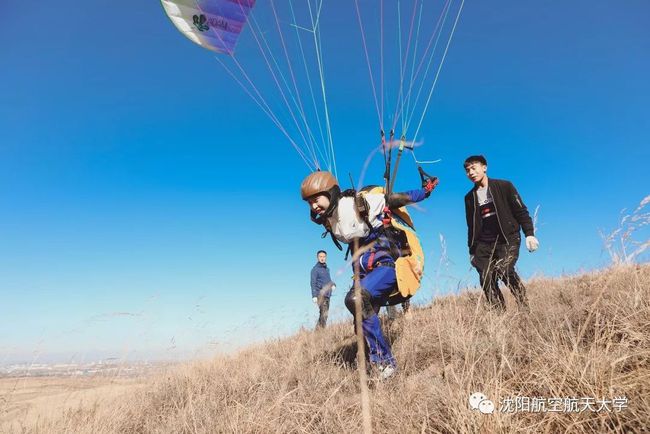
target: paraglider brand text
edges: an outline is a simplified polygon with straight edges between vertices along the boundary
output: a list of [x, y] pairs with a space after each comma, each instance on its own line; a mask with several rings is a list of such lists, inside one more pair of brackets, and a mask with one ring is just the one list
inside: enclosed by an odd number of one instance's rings
[[224, 18], [218, 17], [211, 17], [208, 19], [208, 23], [211, 27], [216, 28], [217, 28], [228, 31], [228, 23]]
[[210, 17], [208, 18], [203, 14], [199, 15], [193, 15], [193, 24], [199, 31], [203, 32], [207, 31], [211, 28], [218, 28], [227, 31], [229, 26], [227, 20], [221, 17]]

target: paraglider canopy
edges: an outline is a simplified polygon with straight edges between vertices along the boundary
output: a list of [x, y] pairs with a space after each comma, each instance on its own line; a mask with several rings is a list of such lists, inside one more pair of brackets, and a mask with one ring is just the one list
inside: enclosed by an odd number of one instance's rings
[[237, 40], [247, 20], [249, 14], [254, 5], [256, 0], [161, 0], [166, 13], [178, 30], [195, 43], [209, 50], [220, 53], [233, 54]]

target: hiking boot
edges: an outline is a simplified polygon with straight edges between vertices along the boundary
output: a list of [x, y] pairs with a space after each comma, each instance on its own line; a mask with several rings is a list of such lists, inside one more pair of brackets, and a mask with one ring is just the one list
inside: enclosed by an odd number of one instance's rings
[[390, 365], [379, 366], [378, 369], [378, 378], [380, 381], [384, 381], [388, 379], [393, 376], [397, 372], [397, 368], [395, 366], [388, 364]]

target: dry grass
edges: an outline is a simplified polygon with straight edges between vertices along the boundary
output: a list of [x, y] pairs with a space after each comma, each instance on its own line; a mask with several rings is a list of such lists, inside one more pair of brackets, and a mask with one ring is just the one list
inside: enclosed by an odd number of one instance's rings
[[[626, 266], [579, 277], [537, 280], [528, 283], [531, 314], [515, 312], [513, 298], [508, 298], [509, 311], [501, 316], [485, 310], [477, 292], [439, 299], [428, 306], [414, 309], [409, 318], [400, 318], [388, 328], [400, 369], [398, 376], [384, 383], [370, 383], [373, 431], [379, 433], [426, 432], [457, 433], [491, 432], [578, 433], [607, 432], [650, 432], [650, 266]], [[109, 405], [99, 401], [96, 405], [67, 411], [53, 419], [24, 424], [18, 432], [29, 433], [231, 433], [354, 433], [362, 431], [359, 378], [354, 365], [356, 346], [351, 323], [339, 324], [317, 333], [303, 331], [291, 338], [257, 346], [231, 357], [184, 366], [153, 379], [147, 386]], [[599, 398], [628, 397], [629, 407], [619, 412], [539, 413], [524, 412], [483, 415], [468, 408], [468, 396], [479, 390], [498, 403], [501, 398], [520, 396], [552, 398], [587, 397]]]
[[103, 376], [91, 377], [40, 377], [0, 378], [0, 433], [11, 432], [21, 432], [22, 427], [32, 425], [40, 419], [52, 420], [67, 412], [76, 412], [102, 405], [109, 401], [121, 399], [124, 394], [135, 390], [145, 384], [141, 379], [113, 378]]

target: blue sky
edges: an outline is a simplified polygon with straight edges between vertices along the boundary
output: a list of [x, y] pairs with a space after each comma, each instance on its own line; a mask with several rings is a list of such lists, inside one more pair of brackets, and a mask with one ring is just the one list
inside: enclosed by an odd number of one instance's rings
[[[226, 351], [249, 342], [293, 333], [301, 326], [311, 328], [317, 315], [309, 297], [308, 276], [317, 249], [327, 248], [339, 288], [333, 299], [333, 318], [347, 317], [341, 300], [351, 277], [342, 257], [309, 219], [297, 189], [308, 170], [284, 137], [217, 63], [213, 54], [191, 43], [176, 31], [157, 2], [134, 2], [127, 8], [108, 1], [33, 4], [9, 0], [0, 4], [0, 292], [0, 361], [92, 359], [102, 357], [177, 359]], [[428, 257], [426, 284], [414, 300], [419, 303], [477, 282], [467, 260], [463, 196], [470, 187], [461, 164], [469, 154], [482, 153], [489, 159], [489, 175], [512, 180], [531, 210], [538, 206], [540, 250], [533, 255], [523, 251], [518, 265], [523, 276], [558, 275], [602, 267], [609, 262], [598, 233], [616, 228], [622, 208], [633, 208], [650, 192], [642, 179], [649, 157], [650, 125], [647, 121], [650, 67], [649, 3], [642, 1], [466, 2], [418, 139], [423, 141], [418, 158], [443, 160], [425, 168], [442, 179], [438, 191], [413, 214]], [[346, 187], [348, 172], [357, 180], [364, 161], [377, 142], [378, 123], [353, 2], [341, 9], [325, 4], [322, 35], [329, 105], [338, 172]], [[260, 89], [272, 90], [246, 29], [236, 55], [258, 75]], [[413, 188], [419, 182], [411, 156], [404, 157], [396, 189]], [[395, 15], [385, 24], [387, 57], [395, 42]], [[365, 182], [381, 182], [381, 160], [378, 155], [371, 165]], [[360, 1], [367, 22], [377, 22], [376, 2]], [[395, 78], [386, 73], [386, 99], [395, 98]], [[255, 13], [263, 26], [269, 10], [261, 0]], [[445, 239], [448, 263], [441, 267], [440, 233]], [[378, 33], [368, 29], [369, 46], [378, 47]], [[437, 15], [425, 17], [423, 28], [431, 30]]]

